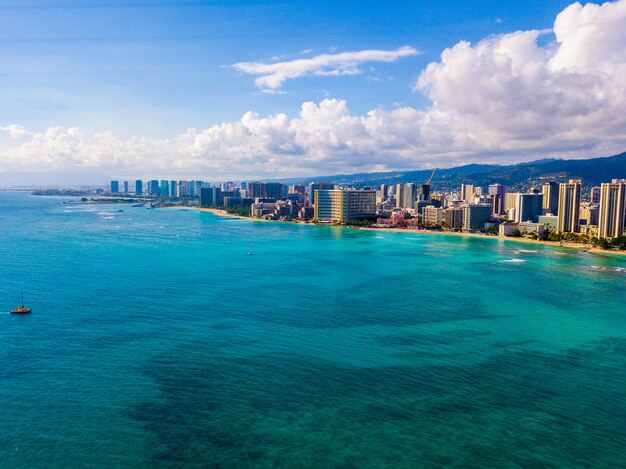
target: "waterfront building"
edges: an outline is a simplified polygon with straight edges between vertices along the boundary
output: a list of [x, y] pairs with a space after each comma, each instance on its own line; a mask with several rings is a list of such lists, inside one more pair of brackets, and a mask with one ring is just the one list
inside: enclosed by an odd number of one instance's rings
[[543, 224], [546, 229], [549, 229], [555, 231], [558, 229], [558, 216], [551, 214], [547, 214], [538, 217], [538, 223]]
[[202, 207], [217, 206], [221, 206], [223, 203], [223, 196], [220, 187], [211, 187], [207, 188], [202, 188], [201, 191], [200, 203]]
[[160, 188], [159, 193], [160, 197], [167, 197], [171, 195], [174, 196], [174, 194], [170, 194], [169, 187], [169, 182], [166, 180], [161, 180], [160, 183]]
[[143, 192], [143, 184], [142, 180], [136, 180], [135, 183], [135, 195], [137, 196], [141, 196]]
[[518, 228], [517, 224], [507, 223], [503, 223], [499, 225], [499, 228], [498, 232], [499, 236], [507, 237], [508, 236], [519, 236], [520, 232]]
[[462, 226], [463, 230], [482, 230], [486, 222], [490, 221], [492, 214], [492, 208], [490, 204], [467, 204], [462, 206], [463, 212], [463, 222]]
[[119, 182], [117, 181], [112, 180], [110, 183], [110, 192], [113, 194], [119, 193]]
[[314, 216], [314, 208], [309, 206], [305, 206], [300, 209], [298, 213], [298, 218], [302, 220], [309, 220], [313, 218]]
[[461, 184], [461, 192], [460, 196], [461, 200], [462, 200], [469, 203], [474, 201], [474, 186], [471, 184]]
[[538, 218], [543, 212], [543, 195], [534, 193], [525, 193], [527, 194], [519, 193], [516, 198], [515, 216], [514, 221], [518, 223], [525, 222], [537, 222]]
[[506, 214], [505, 207], [505, 202], [506, 190], [505, 186], [497, 183], [488, 186], [488, 192], [491, 198], [491, 202], [493, 210], [493, 215], [498, 216]]
[[169, 183], [169, 193], [174, 197], [177, 192], [177, 188], [176, 190], [177, 185], [177, 181], [175, 180], [171, 180]]
[[159, 192], [159, 181], [157, 180], [150, 180], [148, 183], [148, 194], [152, 196], [158, 196]]
[[571, 232], [575, 233], [579, 231], [579, 220], [581, 197], [581, 191], [582, 181], [573, 179], [566, 183], [560, 183], [559, 196], [558, 213], [559, 219], [558, 232]]
[[427, 226], [440, 226], [443, 224], [444, 216], [444, 209], [440, 207], [434, 207], [433, 205], [429, 205], [422, 209], [422, 223]]
[[332, 190], [335, 188], [334, 184], [325, 182], [313, 182], [309, 184], [309, 197], [310, 205], [315, 205], [315, 192], [319, 190]]
[[559, 197], [557, 182], [549, 182], [542, 185], [543, 205], [543, 214], [547, 214], [550, 213], [554, 215], [558, 215], [558, 195]]
[[545, 228], [543, 224], [530, 222], [522, 222], [517, 225], [518, 230], [521, 235], [532, 234], [540, 236], [544, 234]]
[[463, 209], [461, 208], [450, 207], [443, 211], [443, 221], [446, 226], [451, 229], [458, 229], [462, 228], [463, 220]]
[[420, 184], [418, 192], [418, 200], [421, 201], [429, 201], [430, 199], [430, 184], [426, 183], [424, 184]]
[[124, 193], [127, 194], [129, 193], [129, 181], [125, 181], [123, 182], [124, 188]]
[[610, 183], [602, 183], [601, 188], [598, 230], [598, 237], [603, 238], [612, 238], [624, 235], [626, 220], [626, 179], [615, 179]]
[[336, 190], [316, 190], [314, 194], [316, 202], [314, 216], [315, 221], [322, 222], [326, 222], [345, 223], [349, 221], [375, 217], [376, 213], [376, 191], [372, 190]]

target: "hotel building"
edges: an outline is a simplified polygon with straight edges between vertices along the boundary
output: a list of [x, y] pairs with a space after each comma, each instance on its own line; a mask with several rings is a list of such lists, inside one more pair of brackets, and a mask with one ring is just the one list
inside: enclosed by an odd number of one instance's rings
[[558, 214], [559, 217], [558, 232], [570, 232], [575, 233], [579, 231], [579, 220], [581, 197], [581, 181], [572, 179], [567, 183], [560, 183], [559, 195]]
[[615, 179], [610, 183], [601, 183], [599, 216], [598, 231], [598, 237], [603, 238], [612, 238], [624, 235], [624, 227], [626, 223], [626, 179], [619, 180]]
[[320, 222], [324, 222], [345, 223], [352, 220], [357, 220], [376, 216], [376, 190], [316, 190], [314, 196], [316, 203], [314, 209], [314, 220]]

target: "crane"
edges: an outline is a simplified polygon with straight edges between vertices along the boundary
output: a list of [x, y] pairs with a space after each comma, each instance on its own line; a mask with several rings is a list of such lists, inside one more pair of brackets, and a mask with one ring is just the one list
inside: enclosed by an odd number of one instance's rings
[[436, 166], [433, 170], [432, 174], [431, 175], [428, 179], [426, 183], [426, 184], [430, 184], [432, 179], [434, 176], [437, 169]]

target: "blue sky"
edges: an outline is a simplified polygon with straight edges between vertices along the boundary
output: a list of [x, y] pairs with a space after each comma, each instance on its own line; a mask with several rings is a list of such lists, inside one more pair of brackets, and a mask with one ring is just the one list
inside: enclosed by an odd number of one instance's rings
[[[79, 128], [84, 141], [94, 146], [93, 135], [109, 131], [126, 148], [97, 162], [75, 160], [69, 148], [62, 156], [37, 145], [36, 152], [50, 152], [51, 169], [62, 171], [64, 166], [99, 168], [107, 174], [128, 172], [140, 165], [136, 152], [138, 139], [177, 139], [191, 128], [201, 131], [226, 123], [236, 123], [250, 111], [261, 117], [284, 113], [291, 120], [299, 117], [304, 102], [345, 101], [349, 116], [367, 116], [372, 110], [408, 108], [418, 111], [427, 110], [437, 101], [453, 100], [442, 88], [447, 79], [440, 74], [425, 77], [421, 89], [415, 84], [430, 63], [442, 65], [441, 52], [468, 40], [473, 53], [477, 44], [520, 31], [551, 30], [557, 17], [573, 2], [565, 1], [336, 1], [294, 2], [264, 1], [23, 1], [0, 1], [0, 102], [0, 128], [25, 128], [10, 142], [0, 140], [0, 148], [18, 164], [0, 166], [0, 171], [34, 171], [41, 166], [22, 156], [33, 149], [33, 139], [52, 128]], [[403, 148], [385, 148], [371, 153], [362, 148], [349, 153], [362, 156], [360, 160], [330, 161], [332, 155], [319, 156], [321, 150], [303, 146], [298, 142], [281, 142], [279, 151], [251, 146], [266, 161], [249, 176], [316, 171], [387, 169], [435, 165], [437, 157], [407, 160]], [[272, 64], [359, 51], [392, 51], [408, 46], [417, 52], [392, 61], [365, 60], [354, 64], [349, 73], [342, 68], [287, 80], [274, 89], [255, 85], [256, 76], [232, 66], [239, 63]], [[490, 161], [524, 160], [531, 157], [558, 154], [582, 157], [584, 151], [607, 152], [622, 145], [622, 141], [606, 146], [592, 139], [584, 142], [550, 142], [525, 153], [507, 141], [495, 141], [486, 148]], [[458, 142], [468, 136], [483, 141], [465, 128], [454, 140], [454, 151], [447, 152], [424, 135], [414, 153], [445, 156], [444, 166], [481, 159], [478, 147]], [[187, 170], [200, 161], [203, 172], [217, 171], [225, 176], [240, 172], [226, 160], [217, 162], [219, 149], [237, 147], [237, 142], [223, 139], [183, 165], [184, 152], [177, 147], [178, 156], [171, 166]], [[624, 0], [618, 0], [611, 12], [602, 10], [600, 19], [616, 29], [626, 25], [616, 11], [623, 12]], [[596, 18], [590, 8], [572, 9], [563, 22], [578, 28], [586, 18]], [[553, 55], [558, 47], [550, 31], [533, 39], [538, 51]], [[505, 53], [517, 60], [531, 60], [527, 47]], [[457, 119], [474, 113], [471, 108], [442, 110]], [[155, 172], [167, 172], [167, 161], [162, 158], [154, 164]], [[462, 73], [482, 67], [483, 59], [474, 54], [475, 64]], [[296, 155], [311, 159], [304, 165], [294, 163]], [[292, 158], [281, 166], [281, 155], [289, 150]], [[565, 29], [572, 42], [579, 39], [571, 28]], [[493, 58], [498, 46], [487, 47], [487, 56]], [[621, 45], [622, 35], [610, 47]], [[156, 150], [143, 148], [143, 156]]]
[[[27, 1], [2, 2], [0, 9], [0, 42], [4, 47], [0, 85], [3, 124], [18, 122], [36, 130], [56, 125], [75, 126], [94, 132], [106, 128], [122, 135], [173, 136], [189, 127], [203, 128], [215, 123], [237, 119], [249, 109], [262, 114], [277, 112], [295, 113], [304, 100], [318, 101], [328, 96], [346, 99], [355, 113], [398, 103], [416, 106], [424, 106], [424, 98], [410, 89], [420, 70], [429, 62], [437, 59], [442, 50], [463, 39], [475, 41], [489, 35], [512, 31], [550, 27], [555, 15], [569, 3], [562, 1], [450, 1], [444, 2], [394, 1], [329, 1], [301, 2], [257, 1], [163, 1], [159, 2], [99, 1]], [[227, 66], [241, 61], [269, 61], [273, 56], [298, 57], [300, 51], [313, 49], [309, 56], [334, 50], [391, 49], [406, 45], [413, 46], [424, 54], [391, 64], [372, 64], [363, 75], [346, 77], [304, 78], [286, 84], [287, 95], [262, 95], [254, 85], [252, 77], [240, 73]]]

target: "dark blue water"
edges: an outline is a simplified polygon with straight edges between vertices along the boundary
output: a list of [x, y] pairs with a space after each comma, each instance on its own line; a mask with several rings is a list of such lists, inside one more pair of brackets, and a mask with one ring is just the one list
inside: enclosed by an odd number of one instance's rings
[[[625, 467], [626, 455], [626, 262], [622, 259], [567, 250], [495, 240], [254, 222], [189, 211], [145, 209], [114, 205], [66, 205], [61, 200], [0, 191], [0, 415], [0, 466], [21, 468], [106, 466], [223, 467]], [[34, 312], [28, 317], [7, 314], [18, 302], [21, 289]]]

